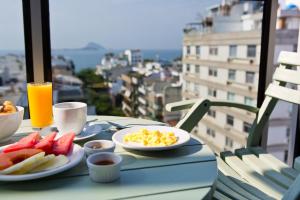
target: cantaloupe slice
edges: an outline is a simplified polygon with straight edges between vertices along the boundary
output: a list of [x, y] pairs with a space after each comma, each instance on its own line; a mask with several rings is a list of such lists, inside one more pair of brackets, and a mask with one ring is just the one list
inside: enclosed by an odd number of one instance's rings
[[40, 165], [32, 170], [31, 172], [30, 170], [30, 173], [41, 172], [41, 171], [45, 171], [57, 168], [64, 165], [69, 162], [69, 161], [68, 157], [67, 157], [63, 155], [58, 155], [60, 156], [55, 156], [55, 158], [41, 165]]

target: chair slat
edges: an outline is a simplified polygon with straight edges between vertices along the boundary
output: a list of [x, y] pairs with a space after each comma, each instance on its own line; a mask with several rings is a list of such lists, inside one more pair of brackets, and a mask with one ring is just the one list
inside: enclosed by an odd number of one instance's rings
[[[245, 182], [237, 183], [229, 176], [225, 176], [220, 170], [218, 176], [218, 181], [222, 182], [225, 185], [231, 188], [234, 192], [238, 193], [247, 198], [253, 200], [258, 200], [263, 199], [267, 200], [273, 199], [264, 194], [260, 194], [263, 193]], [[247, 189], [243, 188], [242, 185], [246, 185], [248, 186]], [[249, 187], [250, 191], [247, 190]]]
[[227, 196], [223, 194], [217, 190], [216, 190], [213, 195], [214, 199], [223, 200], [232, 200], [232, 198], [230, 198]]
[[257, 155], [259, 159], [266, 163], [274, 169], [281, 173], [282, 174], [294, 180], [295, 179], [296, 179], [299, 174], [300, 173], [296, 170], [289, 167], [288, 165], [274, 157], [273, 155], [269, 154], [264, 150], [260, 147], [252, 147], [248, 149], [252, 150], [250, 151]]
[[250, 167], [256, 171], [260, 174], [268, 178], [273, 181], [277, 184], [287, 189], [288, 189], [291, 184], [292, 184], [293, 180], [286, 177], [279, 172], [275, 170], [270, 166], [264, 162], [262, 162], [259, 158], [252, 154], [248, 154], [246, 155], [242, 155], [241, 157], [245, 164], [246, 164]]
[[284, 82], [296, 84], [300, 85], [300, 71], [293, 70], [280, 68], [277, 68], [275, 72], [274, 71], [273, 79], [278, 81], [282, 81]]
[[285, 194], [283, 198], [283, 200], [291, 200], [291, 199], [295, 200], [299, 200], [300, 198], [300, 186], [299, 188], [300, 182], [300, 176], [298, 176], [295, 180], [291, 186]]
[[281, 51], [278, 58], [278, 63], [285, 64], [285, 65], [300, 66], [300, 54], [295, 52], [293, 52]]
[[[224, 175], [226, 177], [248, 192], [261, 199], [269, 200], [270, 199], [274, 199], [272, 198], [258, 189], [257, 189], [255, 185], [252, 185], [245, 180], [240, 177], [242, 176], [239, 175], [230, 167], [219, 157], [217, 157], [218, 167], [220, 174]], [[224, 182], [223, 182], [224, 184], [226, 183]]]
[[273, 83], [269, 85], [265, 93], [267, 96], [274, 97], [274, 98], [284, 100], [291, 103], [300, 104], [300, 91], [291, 89], [277, 85], [276, 85]]
[[265, 177], [264, 177], [248, 166], [236, 156], [226, 156], [225, 158], [225, 162], [243, 178], [247, 180], [250, 184], [258, 188], [263, 191], [268, 195], [276, 199], [281, 199], [286, 190], [282, 187], [276, 184]]
[[220, 192], [227, 194], [225, 195], [235, 199], [243, 200], [247, 200], [249, 199], [236, 192], [226, 185], [219, 181], [218, 180], [216, 184], [216, 188], [218, 191], [222, 191]]

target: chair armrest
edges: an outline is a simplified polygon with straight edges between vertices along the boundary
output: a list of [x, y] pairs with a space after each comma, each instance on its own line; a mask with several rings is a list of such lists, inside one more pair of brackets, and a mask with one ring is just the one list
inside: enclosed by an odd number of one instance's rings
[[258, 108], [251, 106], [243, 104], [233, 102], [225, 101], [211, 101], [210, 104], [210, 106], [217, 106], [222, 107], [220, 106], [232, 107], [240, 109], [246, 110], [250, 112], [256, 113], [260, 110]]
[[184, 117], [177, 123], [176, 127], [179, 128], [183, 129], [189, 132], [190, 131], [194, 128], [206, 113], [212, 105], [213, 106], [222, 106], [233, 107], [246, 110], [252, 112], [257, 113], [259, 109], [254, 107], [242, 104], [232, 102], [222, 101], [211, 101], [207, 99], [197, 99], [195, 100], [188, 100], [172, 103], [167, 104], [166, 106], [166, 110], [171, 112], [172, 111], [177, 111], [186, 109], [190, 108], [190, 109]]
[[[196, 102], [204, 101], [207, 99], [193, 99], [191, 100], [187, 100], [171, 103], [167, 104], [166, 106], [166, 110], [170, 112], [175, 111], [177, 111], [191, 108]], [[256, 113], [260, 110], [258, 108], [251, 106], [233, 102], [225, 101], [209, 101], [211, 107], [212, 106], [217, 106], [222, 107], [220, 106], [232, 107], [241, 109], [246, 110], [250, 112]]]
[[198, 99], [195, 99], [191, 100], [186, 100], [170, 103], [169, 102], [166, 106], [166, 110], [170, 112], [174, 111], [178, 111], [188, 109], [192, 107], [197, 101], [199, 101]]

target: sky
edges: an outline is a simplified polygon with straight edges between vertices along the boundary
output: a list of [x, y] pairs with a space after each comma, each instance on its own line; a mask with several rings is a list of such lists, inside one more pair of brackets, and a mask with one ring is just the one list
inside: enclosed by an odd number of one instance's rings
[[[199, 20], [199, 13], [205, 13], [207, 7], [217, 4], [221, 0], [118, 0], [49, 0], [50, 6], [50, 15], [51, 45], [53, 49], [66, 48], [79, 48], [84, 46], [89, 42], [95, 42], [109, 49], [139, 48], [142, 49], [180, 49], [182, 45], [183, 29], [185, 24]], [[0, 0], [0, 49], [24, 49], [23, 23], [22, 16], [22, 0]]]

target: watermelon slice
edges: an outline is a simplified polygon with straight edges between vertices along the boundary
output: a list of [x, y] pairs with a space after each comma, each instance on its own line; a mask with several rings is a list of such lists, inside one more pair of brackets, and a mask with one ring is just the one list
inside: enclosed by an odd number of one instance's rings
[[69, 133], [64, 135], [54, 142], [52, 150], [52, 153], [56, 155], [67, 155], [69, 152], [72, 146], [74, 138], [75, 138], [75, 134], [73, 133]]
[[45, 137], [36, 144], [35, 144], [34, 148], [36, 149], [40, 149], [44, 151], [47, 154], [51, 154], [52, 152], [52, 148], [54, 141], [55, 138], [57, 134], [58, 133], [54, 132], [50, 134]]
[[35, 132], [23, 138], [17, 142], [8, 146], [9, 147], [4, 148], [3, 151], [4, 153], [16, 151], [21, 149], [32, 148], [33, 148], [35, 144], [39, 141], [41, 137], [38, 132]]

